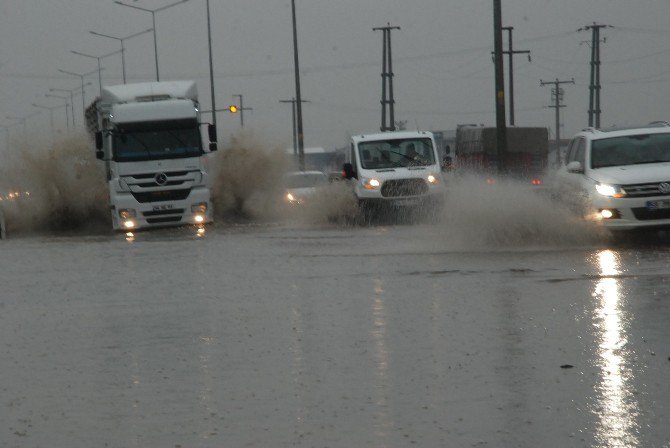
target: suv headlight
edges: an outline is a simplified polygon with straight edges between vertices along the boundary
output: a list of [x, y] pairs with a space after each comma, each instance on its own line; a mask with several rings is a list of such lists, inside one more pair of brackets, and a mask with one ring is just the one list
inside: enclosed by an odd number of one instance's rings
[[604, 196], [618, 198], [625, 196], [625, 192], [621, 187], [617, 185], [598, 183], [596, 183], [595, 188], [598, 193]]

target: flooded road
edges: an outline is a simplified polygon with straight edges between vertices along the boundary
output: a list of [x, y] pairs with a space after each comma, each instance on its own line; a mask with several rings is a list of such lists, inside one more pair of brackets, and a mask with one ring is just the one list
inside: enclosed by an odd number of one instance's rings
[[596, 244], [509, 248], [454, 245], [444, 225], [298, 228], [285, 225], [213, 226], [200, 235], [188, 229], [79, 237], [25, 236], [0, 242], [0, 397], [0, 447], [410, 447], [670, 447], [670, 246], [666, 244]]

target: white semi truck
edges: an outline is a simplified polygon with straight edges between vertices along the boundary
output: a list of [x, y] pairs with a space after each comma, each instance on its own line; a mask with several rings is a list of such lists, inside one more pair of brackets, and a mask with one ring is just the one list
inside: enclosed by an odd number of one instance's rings
[[[166, 82], [152, 82], [103, 87], [100, 98], [89, 109], [89, 125], [94, 121], [96, 157], [105, 162], [113, 229], [128, 230], [166, 226], [209, 223], [214, 219], [207, 170], [207, 151], [204, 149], [196, 84], [192, 81], [170, 81]], [[216, 151], [216, 129], [211, 123], [208, 127], [209, 151]]]
[[410, 209], [430, 212], [442, 205], [446, 189], [443, 170], [433, 134], [429, 132], [419, 131], [398, 131], [352, 136], [349, 150], [346, 155], [342, 175], [351, 182], [361, 210], [366, 219], [381, 214], [387, 214]]

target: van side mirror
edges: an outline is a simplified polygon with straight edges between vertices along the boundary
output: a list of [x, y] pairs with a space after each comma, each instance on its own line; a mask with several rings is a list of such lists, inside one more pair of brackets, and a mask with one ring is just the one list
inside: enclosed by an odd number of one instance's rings
[[102, 150], [103, 148], [103, 135], [101, 131], [97, 131], [95, 134], [95, 139], [96, 149], [98, 150]]
[[572, 161], [566, 165], [566, 170], [571, 173], [584, 173], [584, 170], [580, 161]]
[[343, 166], [343, 176], [345, 179], [349, 179], [356, 178], [356, 173], [353, 168], [353, 165], [350, 163], [344, 163]]
[[210, 142], [209, 144], [209, 148], [210, 152], [212, 152], [217, 151], [218, 147], [217, 143], [215, 142]]
[[213, 124], [209, 124], [208, 127], [208, 137], [210, 142], [217, 142], [217, 135], [216, 126]]

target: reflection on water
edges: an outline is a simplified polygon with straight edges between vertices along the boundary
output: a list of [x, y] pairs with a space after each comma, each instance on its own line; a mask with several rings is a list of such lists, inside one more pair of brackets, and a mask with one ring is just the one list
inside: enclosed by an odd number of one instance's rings
[[375, 279], [374, 284], [374, 295], [372, 301], [372, 307], [373, 327], [371, 331], [372, 341], [374, 345], [375, 403], [376, 403], [375, 428], [374, 434], [378, 437], [380, 446], [384, 446], [389, 433], [393, 426], [387, 410], [388, 406], [387, 395], [389, 391], [388, 382], [389, 359], [388, 355], [387, 338], [387, 320], [383, 284], [380, 279]]
[[600, 382], [597, 387], [599, 394], [598, 410], [599, 420], [596, 435], [600, 446], [613, 447], [639, 447], [637, 418], [639, 413], [637, 403], [632, 392], [633, 373], [627, 366], [626, 360], [630, 355], [626, 348], [627, 338], [626, 330], [623, 325], [623, 310], [620, 304], [624, 297], [620, 290], [619, 279], [615, 277], [621, 273], [619, 256], [610, 250], [602, 250], [597, 257], [597, 263], [602, 277], [596, 285], [592, 296], [598, 301], [595, 313], [595, 324], [600, 337], [598, 347], [598, 359], [601, 370]]

